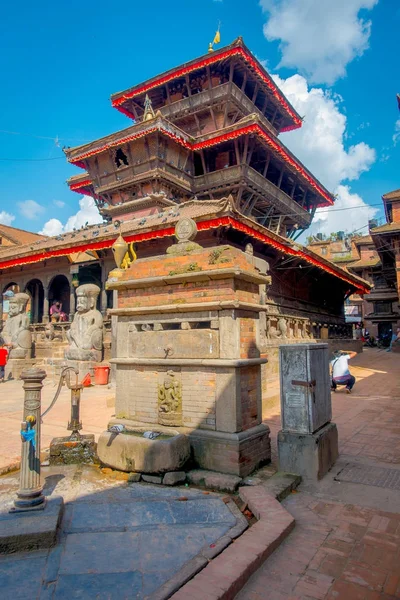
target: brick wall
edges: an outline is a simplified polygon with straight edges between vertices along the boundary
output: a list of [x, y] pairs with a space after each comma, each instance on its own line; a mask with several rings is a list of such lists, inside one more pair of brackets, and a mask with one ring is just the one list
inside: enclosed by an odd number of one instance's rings
[[260, 370], [258, 366], [251, 366], [240, 369], [240, 376], [241, 400], [242, 422], [242, 430], [245, 430], [258, 424], [259, 424], [261, 415], [258, 414], [258, 404], [261, 392]]

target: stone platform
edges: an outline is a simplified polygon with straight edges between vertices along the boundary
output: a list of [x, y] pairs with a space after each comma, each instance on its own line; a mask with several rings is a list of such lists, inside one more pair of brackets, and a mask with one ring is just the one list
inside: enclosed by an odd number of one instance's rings
[[[3, 598], [24, 598], [29, 581], [29, 597], [42, 598], [91, 600], [95, 598], [121, 599], [130, 598], [143, 599], [149, 597], [162, 587], [161, 598], [167, 598], [198, 572], [205, 567], [210, 559], [225, 548], [247, 528], [247, 521], [232, 502], [220, 495], [189, 488], [170, 488], [112, 480], [94, 466], [43, 467], [42, 472], [45, 482], [45, 493], [50, 499], [55, 495], [62, 495], [66, 501], [59, 542], [53, 549], [21, 553], [0, 557], [0, 566]], [[0, 476], [0, 505], [7, 509], [11, 504], [18, 485], [18, 475]]]

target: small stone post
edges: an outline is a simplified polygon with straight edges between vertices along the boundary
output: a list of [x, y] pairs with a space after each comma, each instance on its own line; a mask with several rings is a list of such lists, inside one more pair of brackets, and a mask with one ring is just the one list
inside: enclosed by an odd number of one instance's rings
[[41, 508], [45, 507], [45, 498], [42, 493], [43, 487], [40, 480], [40, 438], [41, 416], [41, 391], [46, 374], [44, 370], [34, 367], [23, 370], [21, 377], [23, 381], [23, 388], [25, 392], [24, 401], [23, 421], [21, 425], [21, 430], [26, 426], [27, 422], [31, 421], [35, 430], [34, 442], [22, 439], [21, 463], [20, 478], [20, 487], [17, 493], [17, 498], [14, 502], [15, 507], [13, 511], [23, 511]]

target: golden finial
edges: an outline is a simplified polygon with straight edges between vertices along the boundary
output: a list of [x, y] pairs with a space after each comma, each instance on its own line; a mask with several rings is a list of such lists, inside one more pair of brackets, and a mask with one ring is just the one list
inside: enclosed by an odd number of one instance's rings
[[144, 110], [143, 121], [146, 121], [154, 119], [155, 117], [154, 109], [153, 109], [151, 100], [147, 94], [146, 94], [144, 106]]

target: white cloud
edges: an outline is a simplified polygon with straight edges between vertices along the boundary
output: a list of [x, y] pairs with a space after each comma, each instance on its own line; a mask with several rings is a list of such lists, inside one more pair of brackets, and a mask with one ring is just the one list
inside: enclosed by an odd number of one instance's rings
[[95, 202], [91, 197], [84, 196], [80, 199], [79, 204], [80, 208], [75, 215], [70, 216], [64, 226], [58, 219], [53, 218], [46, 222], [42, 229], [39, 233], [46, 235], [58, 235], [64, 232], [68, 232], [86, 225], [91, 225], [103, 222], [103, 219], [98, 211]]
[[5, 225], [10, 226], [13, 221], [15, 220], [15, 216], [5, 211], [1, 211], [0, 214], [0, 223]]
[[[284, 80], [274, 75], [274, 79], [298, 112], [305, 117], [302, 127], [282, 135], [282, 140], [319, 180], [333, 193], [337, 195], [337, 199], [332, 209], [323, 208], [317, 211], [312, 225], [300, 239], [304, 240], [311, 233], [321, 232], [326, 233], [339, 230], [352, 230], [367, 224], [369, 219], [377, 212], [366, 204], [361, 197], [354, 193], [346, 183], [353, 180], [357, 180], [362, 173], [369, 170], [376, 158], [375, 150], [362, 141], [347, 148], [345, 145], [347, 121], [346, 117], [341, 111], [341, 98], [319, 88], [309, 88], [306, 79], [298, 74]], [[336, 211], [341, 208], [349, 208], [361, 206], [352, 210]]]
[[55, 236], [61, 234], [63, 231], [63, 224], [58, 219], [54, 218], [53, 218], [46, 222], [42, 229], [39, 233], [42, 235], [51, 236]]
[[28, 219], [33, 220], [37, 219], [45, 210], [43, 206], [33, 200], [27, 200], [22, 202], [18, 202], [18, 206], [19, 212], [22, 216]]
[[53, 204], [58, 207], [61, 208], [63, 208], [65, 206], [65, 202], [64, 202], [60, 200], [53, 200]]
[[333, 209], [320, 208], [316, 213], [311, 226], [301, 237], [301, 241], [304, 243], [306, 238], [317, 233], [329, 234], [333, 232], [344, 231], [350, 233], [358, 229], [360, 235], [365, 235], [368, 231], [367, 227], [369, 219], [371, 219], [378, 213], [378, 209], [368, 206], [358, 194], [351, 192], [349, 186], [345, 185], [338, 185], [336, 189], [336, 200]]
[[392, 139], [395, 146], [398, 142], [400, 138], [400, 119], [398, 119], [395, 124], [395, 131]]
[[371, 27], [371, 22], [358, 15], [362, 9], [371, 10], [379, 0], [260, 0], [261, 7], [268, 15], [264, 30], [264, 34], [268, 41], [280, 40], [280, 48], [282, 55], [279, 67], [297, 68], [307, 74], [312, 82], [332, 84], [346, 73], [346, 66], [355, 58], [362, 55], [368, 47]]

